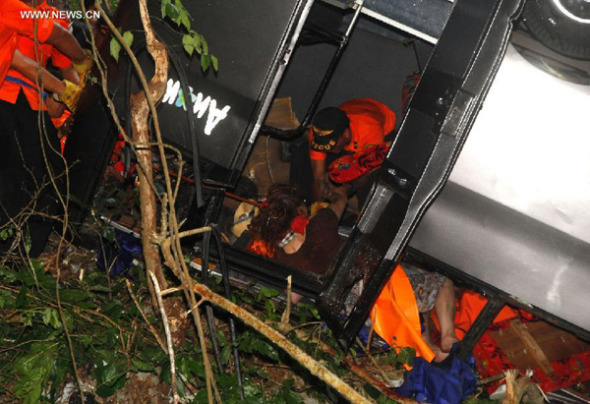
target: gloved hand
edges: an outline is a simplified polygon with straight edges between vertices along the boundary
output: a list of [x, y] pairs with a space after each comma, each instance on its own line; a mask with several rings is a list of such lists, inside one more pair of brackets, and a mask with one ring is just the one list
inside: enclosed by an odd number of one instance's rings
[[91, 71], [94, 64], [94, 61], [92, 57], [92, 52], [88, 51], [85, 51], [87, 58], [82, 62], [78, 64], [74, 63], [73, 66], [78, 73], [80, 77], [80, 82], [82, 87], [84, 87], [86, 77]]
[[59, 95], [58, 100], [64, 103], [69, 110], [73, 113], [75, 112], [78, 101], [80, 97], [82, 91], [82, 87], [75, 84], [67, 80], [64, 80], [64, 84], [66, 85], [66, 89], [63, 93]]

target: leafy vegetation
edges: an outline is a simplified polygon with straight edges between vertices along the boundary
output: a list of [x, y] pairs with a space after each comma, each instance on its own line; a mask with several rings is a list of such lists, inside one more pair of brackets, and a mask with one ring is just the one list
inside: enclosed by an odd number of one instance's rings
[[[61, 396], [63, 385], [73, 379], [69, 349], [63, 330], [61, 317], [71, 333], [74, 356], [84, 378], [95, 382], [97, 396], [111, 397], [131, 382], [132, 374], [151, 373], [165, 385], [170, 383], [170, 365], [168, 356], [159, 346], [129, 294], [124, 279], [109, 280], [104, 272], [86, 268], [90, 273], [80, 281], [74, 277], [69, 281], [60, 282], [56, 290], [56, 279], [45, 271], [41, 262], [35, 261], [29, 266], [0, 269], [0, 332], [3, 337], [0, 343], [0, 393], [17, 397], [26, 403], [53, 402]], [[337, 398], [290, 358], [263, 337], [247, 329], [241, 329], [237, 343], [242, 364], [245, 394], [248, 402], [273, 403], [300, 403], [307, 396], [316, 397], [325, 403]], [[347, 372], [342, 360], [344, 353], [338, 349], [328, 330], [321, 324], [314, 307], [301, 304], [297, 318], [313, 320], [305, 334], [289, 332], [289, 338], [340, 376]], [[200, 348], [193, 329], [189, 328], [183, 343], [176, 347], [178, 383], [179, 394], [190, 402], [207, 402], [204, 367]], [[226, 372], [215, 368], [217, 384], [224, 402], [235, 402], [239, 400], [227, 327], [220, 320], [217, 335], [221, 351], [220, 360]], [[268, 321], [279, 318], [284, 306], [276, 298], [280, 292], [265, 288], [254, 289], [253, 285], [248, 289], [234, 292], [234, 300], [242, 305], [249, 305]], [[152, 314], [143, 268], [134, 266], [131, 271], [133, 293], [138, 299], [150, 322], [159, 324]], [[327, 344], [338, 353], [327, 352], [321, 347]], [[64, 310], [60, 313], [57, 302], [58, 292]]]

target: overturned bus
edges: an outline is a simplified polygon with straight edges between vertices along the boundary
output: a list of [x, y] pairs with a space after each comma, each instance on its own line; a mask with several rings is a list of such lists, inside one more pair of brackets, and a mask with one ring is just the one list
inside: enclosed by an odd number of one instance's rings
[[[367, 97], [382, 100], [398, 114], [396, 137], [356, 223], [347, 232], [346, 246], [340, 251], [328, 277], [322, 278], [249, 253], [228, 244], [222, 250], [232, 271], [283, 289], [287, 275], [293, 275], [293, 290], [313, 300], [340, 342], [349, 345], [367, 318], [372, 305], [403, 252], [426, 267], [466, 283], [486, 296], [489, 302], [465, 337], [462, 349], [466, 355], [504, 304], [522, 308], [586, 340], [590, 340], [590, 314], [582, 309], [590, 280], [590, 170], [587, 157], [590, 141], [586, 109], [590, 102], [590, 6], [586, 0], [459, 0], [395, 1], [370, 0], [345, 3], [338, 0], [254, 0], [246, 2], [186, 4], [220, 62], [219, 72], [202, 72], [199, 60], [185, 55], [180, 34], [161, 18], [154, 18], [155, 31], [169, 46], [171, 65], [166, 93], [158, 109], [165, 141], [177, 147], [193, 165], [191, 190], [181, 210], [192, 223], [215, 223], [220, 220], [225, 192], [233, 192], [244, 175], [244, 168], [257, 139], [269, 137], [287, 144], [300, 140], [317, 107], [335, 105], [350, 97]], [[81, 223], [96, 193], [118, 133], [98, 84], [85, 89], [65, 153], [68, 160], [77, 164], [71, 175], [71, 191], [80, 204], [71, 217]], [[110, 93], [123, 124], [129, 125], [129, 95], [141, 88], [129, 60], [122, 55], [118, 63], [104, 49]], [[299, 126], [290, 129], [272, 128], [264, 121], [274, 98], [291, 97], [293, 111], [302, 118]], [[136, 2], [122, 1], [115, 22], [124, 30], [140, 30]], [[369, 245], [378, 256], [364, 267], [362, 279], [346, 276]], [[147, 73], [153, 72], [153, 64], [138, 33], [132, 46]], [[401, 91], [408, 76], [417, 83], [406, 109], [402, 114]], [[361, 292], [351, 308], [345, 307], [342, 296], [360, 284]], [[152, 1], [150, 12], [160, 17], [159, 5]]]

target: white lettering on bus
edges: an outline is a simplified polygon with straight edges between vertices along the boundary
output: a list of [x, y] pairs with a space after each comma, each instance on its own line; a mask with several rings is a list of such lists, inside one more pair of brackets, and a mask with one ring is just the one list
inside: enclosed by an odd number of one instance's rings
[[[217, 108], [217, 101], [209, 96], [205, 96], [199, 91], [195, 96], [193, 88], [189, 86], [190, 94], [193, 107], [193, 113], [200, 119], [207, 113], [206, 123], [204, 130], [205, 135], [210, 136], [217, 125], [228, 116], [231, 107], [227, 105], [222, 108]], [[178, 80], [168, 79], [166, 92], [162, 100], [162, 103], [174, 104], [178, 108], [182, 107], [186, 112], [186, 104], [184, 95]]]

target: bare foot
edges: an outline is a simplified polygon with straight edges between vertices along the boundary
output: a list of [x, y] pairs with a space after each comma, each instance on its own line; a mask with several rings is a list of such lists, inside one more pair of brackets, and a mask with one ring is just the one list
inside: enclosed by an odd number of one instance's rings
[[449, 352], [443, 352], [439, 346], [433, 343], [428, 334], [426, 333], [422, 335], [422, 336], [427, 345], [428, 345], [435, 355], [433, 362], [438, 363], [442, 362], [443, 361], [449, 356]]
[[445, 336], [441, 336], [441, 351], [448, 354], [451, 350], [454, 343], [458, 342], [460, 340], [456, 337], [457, 336], [453, 334], [451, 335]]
[[435, 357], [432, 362], [439, 363], [445, 360], [445, 359], [451, 354], [447, 352], [443, 352], [439, 347], [436, 347], [432, 349], [435, 355]]

